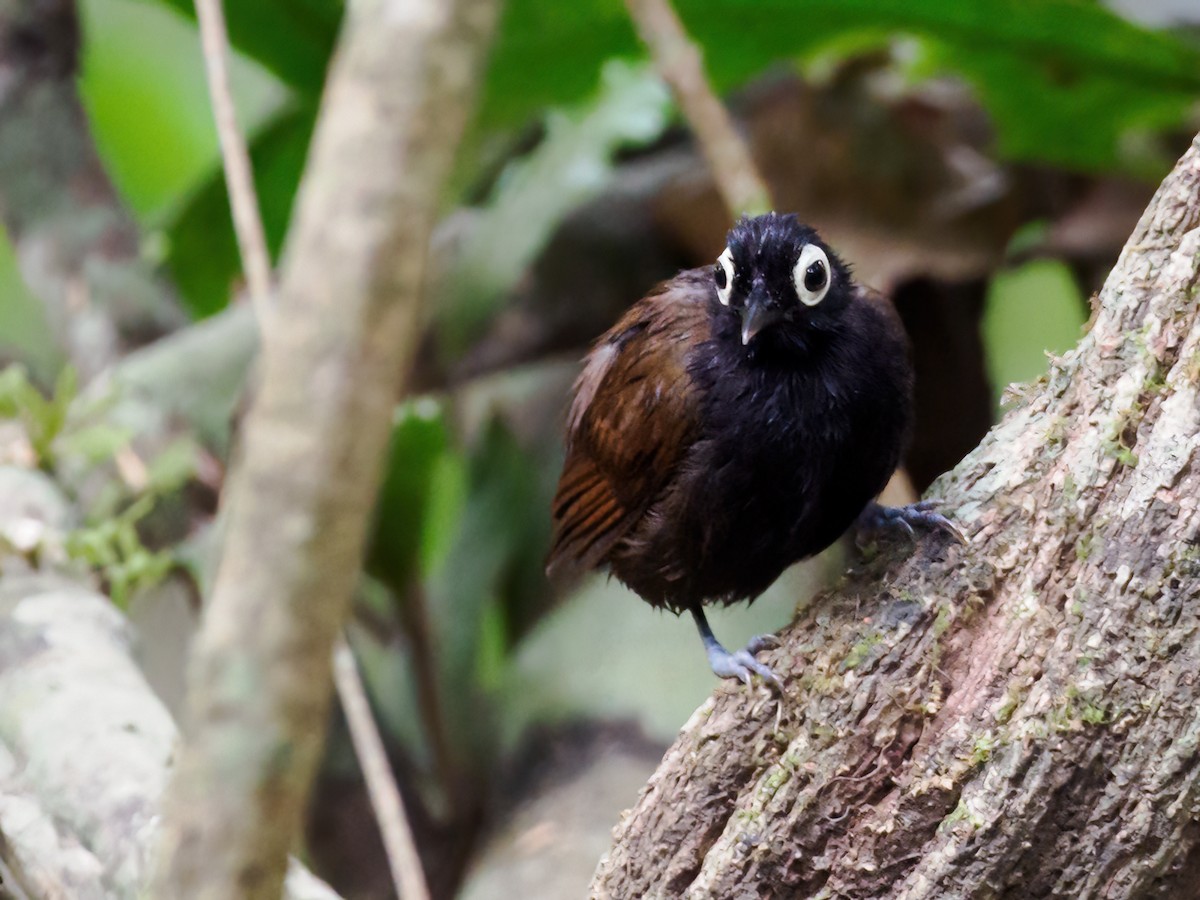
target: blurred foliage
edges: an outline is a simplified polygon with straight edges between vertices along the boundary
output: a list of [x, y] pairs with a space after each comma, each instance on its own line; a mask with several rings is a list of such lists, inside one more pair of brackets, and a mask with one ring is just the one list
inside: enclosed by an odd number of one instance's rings
[[[256, 0], [229, 4], [224, 14], [231, 44], [248, 57], [255, 59], [289, 86], [311, 98], [319, 96], [324, 82], [325, 70], [332, 52], [343, 10], [341, 0]], [[189, 0], [160, 0], [167, 6], [194, 20], [194, 4]]]
[[[752, 0], [679, 0], [676, 6], [688, 30], [704, 48], [707, 70], [718, 89], [732, 89], [776, 61], [798, 61], [819, 55], [826, 46], [859, 34], [886, 36], [905, 34], [920, 38], [923, 52], [913, 74], [958, 74], [972, 83], [997, 122], [1001, 152], [1012, 158], [1050, 161], [1065, 166], [1093, 169], [1146, 164], [1123, 154], [1122, 138], [1129, 129], [1155, 129], [1180, 124], [1200, 91], [1200, 50], [1166, 34], [1142, 30], [1087, 0], [989, 0], [964, 4], [955, 0], [806, 0], [802, 2], [756, 2]], [[567, 5], [528, 0], [508, 2], [487, 82], [482, 121], [489, 127], [520, 121], [545, 106], [579, 101], [592, 89], [599, 66], [609, 57], [642, 55], [620, 0], [585, 0]]]
[[[190, 24], [175, 13], [146, 0], [80, 0], [84, 37], [80, 89], [96, 140], [110, 174], [130, 208], [151, 233], [175, 210], [185, 203], [198, 184], [218, 166], [219, 154], [197, 34]], [[254, 61], [235, 55], [230, 62], [230, 78], [243, 127], [255, 129], [285, 101], [286, 91]], [[230, 5], [237, 10], [251, 9], [261, 4], [257, 1]], [[294, 37], [281, 34], [279, 39], [291, 41]], [[191, 2], [180, 3], [190, 10]]]
[[152, 551], [145, 546], [138, 531], [139, 524], [153, 509], [157, 498], [147, 493], [119, 513], [68, 533], [65, 542], [67, 554], [97, 572], [107, 594], [118, 607], [125, 609], [134, 593], [152, 588], [164, 579], [176, 563], [170, 550]]
[[[1143, 30], [1084, 0], [995, 0], [965, 5], [952, 0], [810, 0], [804, 3], [761, 3], [744, 0], [683, 0], [678, 5], [682, 18], [704, 49], [708, 69], [717, 87], [729, 90], [778, 62], [824, 59], [830, 50], [892, 40], [897, 33], [915, 37], [909, 75], [915, 79], [955, 73], [971, 82], [996, 121], [1000, 152], [1012, 159], [1045, 161], [1075, 169], [1123, 169], [1145, 175], [1161, 174], [1168, 163], [1154, 143], [1155, 132], [1182, 124], [1200, 89], [1200, 51], [1170, 35]], [[623, 140], [616, 131], [607, 140], [595, 130], [622, 120], [600, 112], [606, 100], [593, 101], [601, 69], [611, 59], [643, 56], [620, 0], [589, 0], [568, 4], [515, 0], [506, 5], [471, 146], [477, 150], [551, 108], [587, 104], [595, 118], [591, 126], [575, 129], [597, 139], [589, 154], [604, 156], [606, 146]], [[233, 6], [229, 22], [233, 43], [292, 88], [294, 104], [255, 132], [252, 141], [258, 187], [272, 250], [278, 254], [298, 181], [325, 62], [341, 13], [337, 0], [258, 0]], [[192, 311], [206, 315], [225, 304], [238, 272], [223, 180], [215, 160], [209, 173], [171, 222], [168, 265]], [[510, 234], [530, 234], [529, 246], [555, 215], [543, 196], [543, 209]], [[583, 198], [566, 182], [557, 206]], [[159, 0], [171, 8], [190, 10], [189, 0]], [[547, 120], [552, 133], [559, 119]]]
[[1059, 261], [1046, 259], [1033, 261], [1018, 267], [997, 272], [990, 285], [983, 327], [988, 372], [997, 405], [1008, 385], [1027, 381], [1046, 371], [1046, 353], [1060, 354], [1076, 346], [1086, 317], [1086, 304], [1079, 288], [1069, 269]]
[[439, 316], [445, 324], [441, 335], [444, 347], [451, 355], [462, 354], [500, 301], [528, 268], [564, 215], [599, 193], [611, 180], [613, 169], [611, 161], [617, 151], [644, 144], [658, 137], [666, 126], [670, 111], [670, 93], [648, 66], [611, 61], [601, 67], [599, 88], [594, 98], [569, 110], [555, 110], [545, 114], [545, 132], [537, 146], [522, 158], [507, 165], [491, 191], [486, 206], [477, 212], [450, 274]]
[[[191, 193], [185, 206], [171, 220], [167, 229], [167, 267], [184, 302], [195, 316], [205, 316], [220, 310], [229, 300], [230, 289], [240, 278], [241, 268], [223, 171], [219, 167], [212, 169]], [[282, 247], [316, 115], [315, 105], [301, 104], [282, 109], [254, 135], [248, 146], [268, 247], [273, 261], [277, 261]]]
[[[163, 498], [178, 494], [195, 475], [197, 446], [187, 437], [177, 439], [148, 461], [139, 461], [140, 483], [133, 489], [120, 478], [107, 477], [89, 505], [84, 524], [65, 535], [66, 555], [95, 571], [114, 603], [124, 609], [133, 593], [156, 585], [175, 565], [171, 549], [150, 550], [144, 543], [139, 528]], [[46, 471], [70, 472], [69, 484], [79, 485], [81, 476], [101, 466], [112, 465], [119, 453], [131, 453], [135, 437], [130, 430], [106, 421], [104, 404], [77, 404], [78, 386], [75, 368], [63, 366], [52, 391], [47, 396], [32, 382], [24, 366], [15, 363], [0, 370], [0, 419], [16, 420], [28, 444], [31, 463]]]
[[66, 424], [70, 407], [77, 394], [77, 375], [73, 367], [65, 366], [61, 369], [52, 393], [46, 397], [31, 381], [27, 370], [22, 364], [13, 364], [0, 371], [0, 417], [19, 421], [31, 447], [35, 463], [41, 468], [51, 469], [55, 462], [54, 445]]

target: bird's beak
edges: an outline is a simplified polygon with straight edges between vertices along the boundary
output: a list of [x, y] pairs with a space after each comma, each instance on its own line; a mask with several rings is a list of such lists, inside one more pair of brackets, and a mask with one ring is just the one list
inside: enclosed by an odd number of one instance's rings
[[782, 312], [765, 291], [760, 289], [756, 286], [750, 294], [742, 311], [742, 329], [741, 333], [743, 346], [748, 345], [753, 338], [764, 329], [782, 318]]

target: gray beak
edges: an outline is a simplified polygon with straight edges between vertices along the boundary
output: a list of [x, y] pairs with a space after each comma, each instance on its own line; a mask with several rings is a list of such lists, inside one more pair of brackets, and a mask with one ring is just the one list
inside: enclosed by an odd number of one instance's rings
[[765, 292], [756, 289], [752, 291], [742, 311], [742, 328], [741, 333], [743, 346], [748, 345], [751, 340], [765, 328], [782, 319], [782, 314], [778, 307]]

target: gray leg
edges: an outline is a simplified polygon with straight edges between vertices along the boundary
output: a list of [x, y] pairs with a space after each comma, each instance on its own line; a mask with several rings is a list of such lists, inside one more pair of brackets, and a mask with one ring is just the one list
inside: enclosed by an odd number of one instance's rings
[[782, 694], [782, 684], [769, 667], [758, 662], [753, 656], [764, 649], [779, 646], [779, 640], [770, 635], [762, 635], [752, 638], [744, 649], [731, 653], [724, 648], [715, 637], [701, 608], [693, 607], [691, 611], [705, 648], [712, 671], [720, 677], [735, 677], [750, 685], [753, 674], [757, 674]]

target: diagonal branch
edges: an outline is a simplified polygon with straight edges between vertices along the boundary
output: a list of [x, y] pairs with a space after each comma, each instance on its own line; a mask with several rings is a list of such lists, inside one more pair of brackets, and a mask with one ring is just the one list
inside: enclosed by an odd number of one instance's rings
[[746, 142], [738, 132], [727, 110], [712, 90], [705, 74], [700, 50], [690, 39], [669, 0], [626, 0], [626, 5], [641, 37], [648, 47], [662, 76], [668, 83], [696, 136], [724, 202], [733, 217], [743, 214], [757, 215], [773, 208], [769, 189], [758, 172]]

